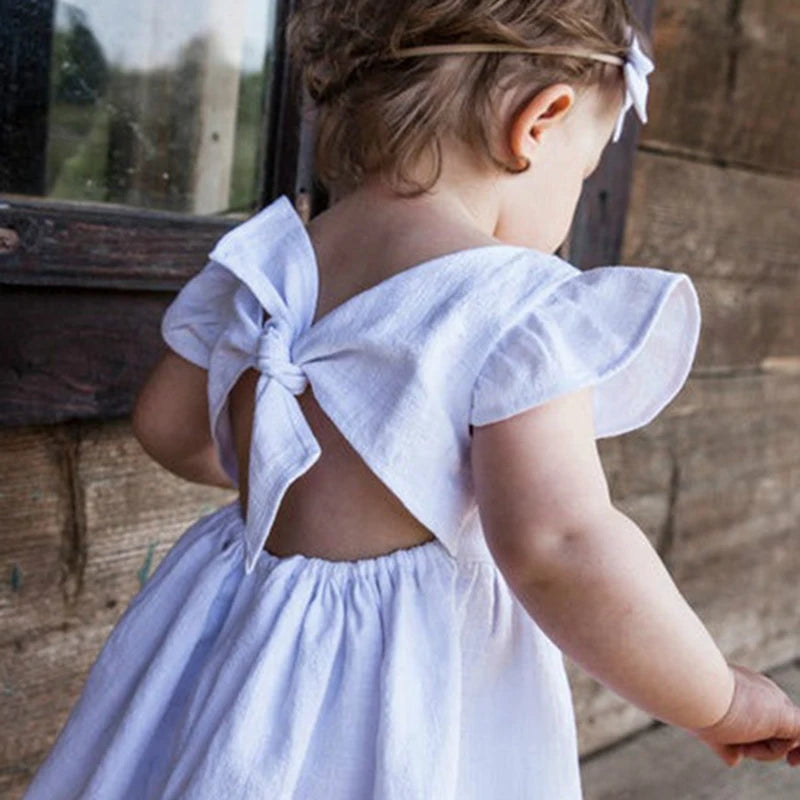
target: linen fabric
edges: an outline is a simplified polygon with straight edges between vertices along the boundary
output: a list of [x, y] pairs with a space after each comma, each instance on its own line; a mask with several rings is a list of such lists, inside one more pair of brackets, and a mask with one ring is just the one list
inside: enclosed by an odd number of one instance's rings
[[[301, 219], [285, 195], [219, 240], [204, 268], [179, 292], [162, 317], [162, 336], [171, 349], [207, 371], [211, 432], [224, 470], [239, 485], [227, 395], [247, 367], [259, 370], [250, 458], [249, 503], [245, 516], [237, 499], [198, 520], [182, 534], [123, 613], [91, 668], [85, 687], [24, 797], [28, 800], [83, 798], [270, 798], [374, 800], [577, 800], [581, 795], [574, 713], [561, 653], [523, 608], [496, 567], [483, 536], [469, 471], [470, 427], [498, 421], [577, 389], [593, 385], [596, 437], [619, 435], [647, 424], [672, 400], [688, 377], [698, 341], [701, 315], [696, 291], [687, 274], [639, 267], [601, 267], [582, 272], [556, 256], [517, 246], [494, 245], [459, 251], [421, 263], [364, 290], [315, 321], [319, 278], [314, 251]], [[309, 385], [321, 407], [377, 476], [437, 538], [425, 544], [355, 561], [272, 555], [263, 546], [286, 488], [319, 458], [320, 449], [296, 399]]]

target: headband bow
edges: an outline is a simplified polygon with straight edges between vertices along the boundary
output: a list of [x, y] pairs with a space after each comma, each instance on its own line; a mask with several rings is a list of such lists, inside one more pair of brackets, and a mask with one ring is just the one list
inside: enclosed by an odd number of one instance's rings
[[626, 88], [626, 96], [618, 119], [613, 138], [614, 143], [620, 140], [627, 113], [632, 106], [643, 125], [647, 123], [647, 112], [646, 107], [649, 88], [647, 77], [655, 68], [653, 62], [643, 51], [638, 38], [632, 29], [628, 26], [628, 36], [630, 43], [623, 69]]
[[623, 67], [626, 91], [625, 98], [616, 126], [613, 137], [614, 143], [620, 140], [628, 110], [633, 107], [642, 123], [647, 123], [647, 114], [646, 107], [649, 88], [647, 77], [655, 68], [653, 63], [642, 49], [637, 35], [631, 26], [627, 26], [626, 37], [629, 42], [628, 51], [624, 59], [606, 54], [590, 52], [583, 49], [551, 47], [531, 48], [500, 44], [466, 43], [420, 46], [396, 50], [385, 58], [392, 59], [426, 55], [480, 52], [496, 52], [529, 53], [547, 55], [557, 55], [590, 59]]

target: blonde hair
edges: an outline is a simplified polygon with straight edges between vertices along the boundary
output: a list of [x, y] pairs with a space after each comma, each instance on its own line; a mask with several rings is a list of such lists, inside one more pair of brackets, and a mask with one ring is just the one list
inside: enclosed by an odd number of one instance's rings
[[[315, 151], [316, 173], [329, 194], [344, 194], [358, 187], [368, 173], [380, 172], [394, 191], [403, 196], [417, 196], [431, 190], [442, 173], [442, 140], [450, 136], [464, 143], [479, 161], [512, 173], [521, 171], [496, 157], [491, 148], [497, 121], [498, 92], [521, 86], [522, 96], [514, 98], [514, 110], [520, 109], [543, 87], [563, 80], [584, 87], [622, 80], [620, 68], [582, 57], [504, 53], [469, 53], [393, 59], [396, 50], [419, 46], [476, 42], [523, 47], [567, 48], [624, 57], [628, 49], [627, 30], [629, 25], [648, 43], [626, 0], [342, 0], [304, 0], [288, 20], [286, 32], [288, 52], [318, 110], [318, 130]], [[411, 179], [411, 172], [428, 153], [434, 158], [431, 176], [421, 182]]]

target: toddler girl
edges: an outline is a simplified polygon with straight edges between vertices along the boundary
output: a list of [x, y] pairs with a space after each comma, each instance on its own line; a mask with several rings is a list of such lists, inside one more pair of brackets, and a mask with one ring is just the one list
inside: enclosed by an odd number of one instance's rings
[[581, 189], [632, 104], [644, 120], [649, 62], [625, 0], [347, 0], [307, 0], [288, 25], [289, 42], [320, 112], [317, 161], [320, 177], [337, 201], [306, 226], [285, 195], [220, 240], [206, 265], [177, 295], [161, 321], [167, 352], [138, 396], [132, 424], [140, 443], [159, 463], [190, 480], [239, 489], [236, 500], [199, 519], [183, 533], [118, 621], [91, 670], [86, 686], [26, 795], [29, 800], [144, 798], [318, 800], [574, 800], [581, 796], [574, 718], [562, 653], [654, 717], [690, 731], [730, 765], [744, 757], [800, 763], [800, 711], [771, 680], [725, 660], [637, 525], [612, 505], [595, 441], [647, 425], [678, 392], [689, 374], [701, 329], [697, 294], [687, 274], [623, 266], [579, 270], [553, 254], [567, 234]]

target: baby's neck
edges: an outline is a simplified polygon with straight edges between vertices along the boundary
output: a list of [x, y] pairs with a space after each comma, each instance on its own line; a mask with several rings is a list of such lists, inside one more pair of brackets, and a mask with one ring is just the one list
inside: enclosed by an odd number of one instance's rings
[[[418, 197], [403, 198], [377, 179], [371, 178], [312, 221], [320, 220], [327, 215], [341, 223], [351, 220], [364, 230], [375, 232], [380, 240], [394, 233], [411, 247], [417, 238], [435, 249], [438, 242], [445, 246], [455, 243], [457, 248], [504, 243], [495, 236], [499, 213], [499, 205], [490, 190], [480, 195], [451, 186], [440, 180], [432, 192]], [[343, 239], [351, 241], [349, 235]]]

